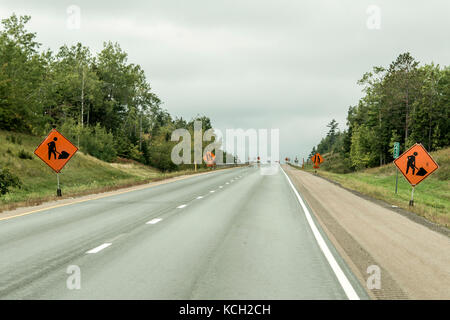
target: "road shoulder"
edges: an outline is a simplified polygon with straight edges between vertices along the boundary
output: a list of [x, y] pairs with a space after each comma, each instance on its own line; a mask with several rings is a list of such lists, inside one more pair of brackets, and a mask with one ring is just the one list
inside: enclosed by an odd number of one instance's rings
[[428, 220], [426, 218], [419, 215], [415, 213], [393, 205], [383, 200], [374, 198], [368, 195], [362, 193], [356, 190], [351, 189], [344, 186], [338, 182], [332, 180], [328, 178], [318, 174], [316, 177], [323, 179], [337, 186], [350, 192], [359, 197], [372, 202], [382, 207], [397, 213], [411, 220], [424, 226], [433, 231], [440, 233], [445, 236], [450, 237], [450, 229], [438, 224]]
[[369, 276], [366, 269], [373, 264], [381, 268], [381, 289], [366, 290], [373, 299], [449, 299], [449, 294], [446, 290], [450, 284], [450, 275], [448, 271], [448, 266], [450, 262], [450, 242], [449, 238], [407, 218], [392, 210], [363, 198], [326, 180], [297, 169], [285, 166], [285, 170], [298, 190], [304, 197], [322, 227], [341, 255], [364, 287]]

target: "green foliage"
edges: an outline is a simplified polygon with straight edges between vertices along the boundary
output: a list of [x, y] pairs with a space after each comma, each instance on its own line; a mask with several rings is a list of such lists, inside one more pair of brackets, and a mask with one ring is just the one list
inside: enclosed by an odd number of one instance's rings
[[402, 152], [415, 143], [421, 143], [430, 151], [438, 150], [450, 145], [450, 68], [432, 64], [422, 66], [408, 53], [403, 53], [387, 68], [374, 67], [372, 72], [366, 72], [358, 83], [363, 86], [364, 95], [355, 106], [350, 106], [347, 118], [348, 130], [342, 132], [336, 132], [337, 125], [334, 119], [328, 126], [330, 130], [326, 137], [322, 139], [316, 150], [321, 153], [339, 153], [343, 159], [349, 159], [352, 169], [361, 169], [385, 164], [393, 160], [393, 142], [400, 142]]
[[341, 174], [352, 172], [351, 168], [352, 168], [351, 162], [349, 158], [348, 157], [344, 157], [341, 153], [332, 153], [328, 154], [325, 154], [326, 158], [326, 160], [320, 167], [324, 170], [331, 171], [337, 173], [343, 173]]
[[100, 124], [95, 125], [97, 126], [84, 131], [91, 131], [87, 136], [85, 132], [80, 141], [80, 144], [85, 152], [104, 161], [111, 162], [115, 160], [117, 155], [114, 145], [114, 138], [112, 134], [107, 132], [105, 128], [100, 126]]
[[60, 129], [63, 134], [70, 140], [77, 144], [80, 150], [104, 161], [111, 162], [115, 160], [117, 156], [114, 140], [112, 133], [108, 133], [105, 128], [101, 127], [99, 123], [94, 127], [81, 127], [81, 125], [77, 125], [74, 121], [70, 119], [65, 122]]
[[28, 160], [32, 160], [33, 158], [32, 154], [28, 152], [23, 149], [21, 149], [18, 153], [18, 157], [21, 159]]
[[6, 135], [6, 140], [14, 144], [22, 145], [20, 144], [22, 144], [22, 139], [19, 137], [15, 138], [17, 137], [13, 135], [8, 135], [7, 137]]
[[46, 71], [45, 53], [39, 54], [37, 51], [41, 45], [35, 41], [36, 35], [25, 30], [25, 24], [30, 20], [29, 16], [17, 17], [15, 14], [10, 17], [2, 20], [2, 30], [0, 35], [0, 128], [9, 130], [28, 131], [43, 119], [42, 112], [42, 108], [44, 101], [40, 95], [44, 84], [44, 79]]
[[173, 146], [170, 144], [159, 143], [155, 143], [150, 146], [150, 153], [151, 155], [149, 161], [151, 166], [158, 168], [163, 171], [173, 171], [178, 167], [171, 160], [171, 151]]
[[8, 169], [4, 168], [5, 169], [0, 169], [0, 195], [3, 195], [9, 192], [11, 188], [15, 188], [13, 187], [20, 188], [21, 186], [21, 182], [18, 177], [11, 173]]
[[147, 141], [143, 141], [142, 144], [142, 162], [147, 165], [150, 165], [150, 152]]
[[[39, 52], [40, 45], [36, 40], [36, 34], [26, 30], [26, 25], [31, 18], [27, 16], [20, 17], [13, 15], [2, 21], [0, 32], [0, 129], [42, 135], [47, 134], [54, 125], [84, 152], [103, 160], [110, 162], [119, 157], [127, 158], [153, 165], [162, 170], [174, 170], [179, 168], [170, 162], [170, 148], [174, 145], [170, 140], [172, 131], [177, 128], [193, 129], [193, 119], [189, 122], [182, 119], [173, 119], [167, 111], [161, 108], [161, 101], [153, 92], [143, 70], [139, 65], [128, 63], [128, 55], [117, 43], [105, 42], [101, 51], [94, 56], [89, 48], [79, 43], [70, 46], [64, 45], [56, 52], [47, 51]], [[198, 115], [196, 119], [202, 120], [204, 130], [212, 127], [210, 118]], [[16, 143], [12, 134], [9, 142]]]
[[365, 168], [369, 166], [374, 163], [374, 155], [371, 151], [373, 150], [376, 138], [370, 130], [364, 125], [354, 127], [353, 132], [351, 143], [350, 157], [353, 168], [360, 169]]

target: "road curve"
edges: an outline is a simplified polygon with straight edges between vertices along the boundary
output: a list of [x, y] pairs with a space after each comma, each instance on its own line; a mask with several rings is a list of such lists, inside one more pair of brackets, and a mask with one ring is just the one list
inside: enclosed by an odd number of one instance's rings
[[[0, 299], [345, 299], [349, 298], [317, 239], [293, 189], [281, 168], [266, 172], [256, 166], [214, 172], [148, 188], [46, 210], [15, 218], [0, 221]], [[367, 297], [343, 261], [325, 237], [325, 242], [342, 272], [360, 298]], [[75, 267], [80, 269], [80, 289], [69, 289], [67, 284]]]

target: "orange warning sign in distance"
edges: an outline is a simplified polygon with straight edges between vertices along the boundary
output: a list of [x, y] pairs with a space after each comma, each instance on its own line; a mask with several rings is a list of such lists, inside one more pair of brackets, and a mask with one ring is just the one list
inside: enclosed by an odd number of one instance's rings
[[409, 183], [413, 186], [417, 185], [427, 177], [433, 172], [438, 169], [438, 165], [428, 153], [425, 149], [421, 144], [416, 144], [410, 148], [396, 159], [395, 158], [394, 163], [402, 173]]
[[208, 167], [212, 166], [216, 163], [214, 162], [215, 160], [215, 156], [212, 152], [208, 151], [204, 156], [204, 158], [203, 158], [206, 163]]
[[49, 134], [43, 141], [36, 149], [33, 153], [37, 156], [58, 174], [71, 158], [79, 149], [74, 145], [60, 133], [54, 128]]
[[318, 153], [317, 153], [311, 157], [312, 162], [316, 165], [314, 166], [318, 166], [324, 161], [322, 156]]

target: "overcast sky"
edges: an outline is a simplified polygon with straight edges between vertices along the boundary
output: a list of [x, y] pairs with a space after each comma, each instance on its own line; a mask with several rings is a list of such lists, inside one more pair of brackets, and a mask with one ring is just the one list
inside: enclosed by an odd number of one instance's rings
[[[280, 129], [280, 157], [306, 157], [327, 131], [326, 125], [333, 117], [339, 122], [341, 130], [345, 128], [348, 105], [355, 105], [361, 96], [361, 89], [355, 82], [375, 65], [386, 66], [402, 52], [408, 51], [423, 64], [432, 62], [449, 66], [450, 54], [450, 0], [389, 0], [385, 1], [347, 0], [309, 0], [204, 0], [86, 1], [42, 0], [38, 1], [2, 0], [0, 4], [0, 15], [3, 19], [13, 13], [33, 16], [28, 28], [37, 33], [39, 42], [55, 51], [64, 44], [82, 43], [97, 52], [106, 40], [117, 41], [129, 55], [129, 62], [141, 64], [154, 91], [164, 103], [163, 107], [173, 114], [190, 120], [197, 114], [205, 114], [212, 119], [214, 127], [224, 130], [228, 128]], [[67, 9], [71, 4], [81, 8], [81, 24], [79, 29], [67, 28]], [[377, 22], [377, 7], [380, 11], [379, 29]]]

